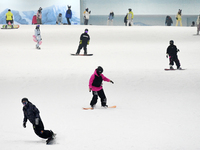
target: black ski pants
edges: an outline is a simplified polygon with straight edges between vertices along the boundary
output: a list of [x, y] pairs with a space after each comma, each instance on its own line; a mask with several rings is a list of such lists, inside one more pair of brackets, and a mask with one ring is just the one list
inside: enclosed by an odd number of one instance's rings
[[51, 137], [52, 134], [51, 131], [47, 130], [44, 130], [44, 126], [42, 121], [40, 120], [38, 125], [33, 125], [33, 127], [35, 134], [42, 138], [46, 139], [50, 137]]
[[168, 64], [173, 66], [174, 65], [174, 61], [178, 69], [180, 67], [180, 63], [177, 55], [173, 55], [175, 56], [169, 56], [169, 58], [170, 64]]
[[80, 44], [76, 53], [77, 54], [79, 54], [81, 49], [83, 48], [84, 49], [84, 53], [86, 56], [87, 52], [87, 44]]
[[92, 106], [94, 106], [97, 102], [98, 97], [100, 97], [101, 101], [101, 106], [105, 106], [107, 102], [107, 98], [106, 97], [103, 89], [99, 90], [101, 91], [92, 91], [93, 96], [91, 101], [90, 104]]
[[70, 18], [67, 18], [68, 25], [71, 25]]

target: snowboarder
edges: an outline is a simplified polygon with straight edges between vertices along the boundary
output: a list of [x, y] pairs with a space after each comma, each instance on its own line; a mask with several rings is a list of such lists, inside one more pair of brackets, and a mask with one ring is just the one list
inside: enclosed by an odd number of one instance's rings
[[127, 25], [131, 24], [132, 27], [133, 25], [133, 19], [134, 15], [131, 8], [127, 9], [129, 10], [129, 13], [127, 15]]
[[101, 106], [105, 108], [109, 107], [108, 106], [107, 103], [107, 99], [104, 92], [102, 85], [102, 81], [112, 82], [110, 83], [114, 84], [115, 83], [111, 80], [107, 78], [101, 73], [103, 73], [103, 69], [100, 65], [96, 70], [95, 68], [94, 74], [92, 74], [91, 78], [90, 76], [89, 85], [89, 92], [93, 91], [92, 92], [93, 96], [91, 101], [90, 104], [91, 107], [94, 108], [97, 102], [98, 96], [100, 97], [101, 101]]
[[170, 16], [166, 16], [166, 20], [165, 23], [167, 26], [171, 26], [173, 23], [172, 18]]
[[108, 17], [107, 24], [108, 26], [110, 22], [111, 25], [113, 25], [114, 13], [115, 12], [111, 11]]
[[197, 35], [199, 35], [200, 27], [200, 15], [198, 15], [196, 23], [197, 23]]
[[180, 22], [180, 26], [182, 26], [182, 10], [180, 8], [176, 16], [176, 25], [177, 27], [179, 22]]
[[68, 5], [68, 10], [66, 11], [66, 15], [65, 16], [67, 20], [69, 26], [70, 25], [71, 25], [70, 19], [72, 18], [72, 14], [71, 7], [72, 6]]
[[169, 44], [170, 42], [170, 44], [167, 49], [166, 55], [167, 59], [169, 56], [169, 60], [170, 64], [169, 62], [170, 68], [171, 69], [175, 69], [173, 67], [174, 63], [174, 61], [177, 67], [177, 69], [183, 69], [180, 67], [180, 63], [177, 55], [177, 52], [179, 52], [179, 48], [178, 50], [177, 48], [174, 44], [174, 41], [172, 40], [170, 40]]
[[39, 44], [40, 46], [42, 41], [40, 29], [40, 25], [36, 25], [35, 32], [35, 38], [37, 43], [36, 46], [37, 49], [41, 49], [39, 46]]
[[58, 13], [60, 14], [58, 15], [56, 20], [56, 24], [61, 24], [62, 25], [63, 24], [62, 13]]
[[36, 15], [37, 19], [37, 24], [42, 24], [42, 8], [40, 7]]
[[[6, 14], [6, 22], [9, 26], [10, 24], [12, 29], [13, 27], [13, 15], [10, 9], [8, 9], [8, 12]], [[7, 28], [7, 25], [4, 27]]]
[[54, 132], [50, 130], [46, 130], [45, 131], [44, 126], [39, 113], [40, 113], [37, 107], [33, 104], [26, 98], [23, 98], [21, 101], [23, 105], [23, 110], [24, 116], [23, 123], [23, 127], [26, 128], [27, 119], [28, 120], [32, 123], [35, 134], [40, 137], [44, 139], [47, 139], [47, 142], [51, 141], [55, 136]]
[[89, 17], [91, 13], [92, 12], [88, 10], [90, 9], [86, 8], [83, 14], [84, 18], [84, 25], [88, 25]]
[[84, 48], [84, 55], [87, 55], [87, 45], [89, 45], [90, 37], [88, 34], [88, 29], [85, 29], [85, 32], [81, 34], [80, 39], [80, 40], [77, 52], [76, 51], [76, 55], [79, 55], [81, 49]]

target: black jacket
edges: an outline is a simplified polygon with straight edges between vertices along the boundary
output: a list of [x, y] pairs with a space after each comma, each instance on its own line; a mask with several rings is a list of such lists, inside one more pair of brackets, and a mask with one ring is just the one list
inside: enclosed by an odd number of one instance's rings
[[28, 119], [34, 126], [35, 122], [35, 118], [39, 118], [41, 120], [39, 113], [40, 113], [36, 106], [34, 105], [30, 102], [28, 102], [28, 104], [23, 107], [24, 116], [24, 120], [22, 121], [27, 122]]
[[178, 51], [177, 47], [174, 45], [169, 45], [167, 49], [167, 54], [170, 56], [176, 56]]
[[89, 44], [88, 43], [89, 40], [90, 42], [90, 36], [86, 33], [82, 33], [84, 34], [81, 34], [80, 40], [82, 40], [82, 44], [85, 45]]

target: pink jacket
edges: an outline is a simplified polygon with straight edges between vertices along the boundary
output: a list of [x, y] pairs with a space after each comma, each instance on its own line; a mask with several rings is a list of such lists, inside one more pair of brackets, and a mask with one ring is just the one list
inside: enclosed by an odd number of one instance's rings
[[[99, 76], [97, 73], [96, 69], [93, 75], [92, 73], [92, 76], [90, 77], [89, 84], [89, 88], [93, 91], [100, 91], [102, 88], [102, 84], [100, 87], [96, 87], [92, 85], [93, 82], [95, 78], [95, 74], [97, 76]], [[111, 82], [110, 81], [110, 79], [106, 78], [103, 74], [99, 75], [102, 77], [103, 81]]]

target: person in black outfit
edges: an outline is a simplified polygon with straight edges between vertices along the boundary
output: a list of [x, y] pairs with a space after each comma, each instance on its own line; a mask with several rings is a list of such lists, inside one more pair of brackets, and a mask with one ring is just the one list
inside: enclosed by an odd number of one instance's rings
[[165, 23], [167, 26], [171, 26], [173, 23], [172, 19], [169, 15], [168, 17], [167, 15]]
[[81, 33], [80, 40], [78, 50], [77, 49], [76, 55], [79, 55], [81, 49], [84, 48], [84, 55], [87, 55], [87, 45], [89, 45], [90, 37], [88, 34], [88, 29], [85, 29], [85, 31], [82, 35]]
[[27, 98], [23, 98], [21, 101], [24, 106], [23, 107], [24, 116], [23, 123], [23, 127], [26, 128], [27, 119], [28, 120], [32, 123], [35, 134], [44, 139], [50, 140], [55, 137], [54, 136], [54, 135], [53, 131], [49, 130], [44, 130], [44, 126], [43, 123], [39, 114], [40, 113], [36, 106], [31, 103]]
[[172, 40], [170, 40], [170, 44], [167, 49], [166, 55], [167, 59], [169, 55], [169, 62], [170, 60], [169, 66], [170, 64], [170, 69], [175, 69], [173, 67], [174, 63], [174, 61], [177, 67], [177, 69], [181, 69], [179, 60], [177, 54], [177, 52], [180, 50], [178, 49], [177, 48], [174, 44], [174, 41]]

